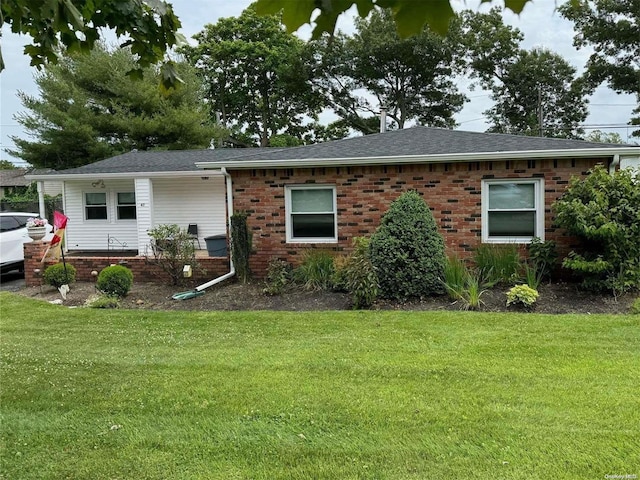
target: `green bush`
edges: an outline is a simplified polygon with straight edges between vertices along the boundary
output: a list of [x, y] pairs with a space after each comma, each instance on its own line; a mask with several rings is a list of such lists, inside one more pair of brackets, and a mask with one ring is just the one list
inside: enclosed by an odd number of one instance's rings
[[526, 285], [522, 284], [512, 287], [507, 293], [507, 306], [520, 306], [529, 309], [535, 304], [539, 296], [538, 291]]
[[630, 308], [630, 313], [636, 315], [640, 315], [640, 296], [639, 298], [635, 299]]
[[539, 237], [534, 237], [528, 247], [530, 265], [535, 271], [540, 280], [546, 279], [550, 279], [556, 266], [557, 259], [556, 244], [552, 241], [542, 241]]
[[305, 290], [330, 290], [333, 284], [332, 280], [334, 273], [333, 260], [334, 256], [332, 252], [325, 250], [314, 250], [306, 250], [303, 256], [303, 262], [294, 272], [294, 277], [297, 283], [301, 284]]
[[522, 261], [519, 254], [517, 245], [513, 244], [481, 244], [474, 253], [474, 261], [478, 270], [482, 282], [490, 286], [498, 284], [507, 284], [512, 283], [519, 278]]
[[170, 276], [173, 285], [178, 285], [184, 282], [183, 271], [184, 265], [191, 265], [194, 270], [200, 268], [195, 255], [195, 248], [191, 237], [187, 230], [181, 228], [175, 224], [161, 224], [148, 231], [148, 235], [153, 239], [152, 246], [152, 258], [147, 258], [147, 262], [159, 267]]
[[232, 257], [237, 277], [241, 283], [246, 283], [250, 280], [251, 274], [249, 263], [249, 259], [252, 248], [252, 233], [248, 226], [247, 220], [248, 216], [246, 212], [237, 212], [230, 217], [231, 231], [231, 249]]
[[640, 287], [640, 170], [633, 172], [627, 169], [620, 170], [611, 175], [600, 165], [591, 170], [586, 178], [573, 177], [566, 191], [553, 206], [556, 216], [556, 224], [581, 240], [581, 248], [572, 252], [563, 261], [563, 266], [573, 271], [582, 281], [584, 287], [594, 290], [612, 290], [614, 295]]
[[262, 292], [268, 295], [280, 295], [291, 282], [293, 269], [289, 263], [280, 259], [272, 259], [269, 263], [267, 270], [266, 285]]
[[63, 285], [75, 282], [76, 276], [76, 270], [73, 265], [66, 263], [57, 263], [46, 268], [43, 274], [43, 278], [46, 284], [59, 288]]
[[383, 216], [380, 225], [371, 238], [370, 245], [371, 261], [376, 270], [381, 295], [386, 298], [401, 300], [413, 297], [421, 297], [443, 292], [442, 279], [446, 261], [443, 238], [438, 231], [436, 223], [426, 203], [416, 191], [410, 191], [403, 194], [391, 204], [388, 210]]
[[353, 307], [355, 309], [368, 308], [374, 303], [378, 296], [378, 281], [376, 273], [370, 258], [370, 240], [362, 237], [357, 237], [353, 239], [354, 249], [353, 253], [349, 256], [342, 269], [342, 277], [345, 290], [351, 294]]
[[131, 270], [121, 265], [112, 265], [100, 271], [96, 285], [99, 291], [111, 296], [122, 297], [126, 296], [132, 287], [133, 281], [133, 274]]

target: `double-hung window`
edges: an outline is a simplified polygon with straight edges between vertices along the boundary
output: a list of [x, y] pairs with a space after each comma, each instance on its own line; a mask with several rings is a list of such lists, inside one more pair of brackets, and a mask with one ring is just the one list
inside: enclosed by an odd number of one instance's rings
[[336, 186], [318, 185], [305, 185], [301, 186], [285, 186], [286, 210], [286, 232], [287, 242], [311, 243], [336, 242], [337, 238]]
[[85, 206], [85, 220], [105, 220], [108, 218], [107, 213], [107, 194], [104, 192], [88, 192], [84, 194]]
[[538, 237], [544, 240], [544, 187], [542, 179], [506, 179], [502, 180], [482, 180], [482, 241], [490, 243], [529, 243], [533, 237]]
[[136, 219], [136, 209], [135, 192], [118, 192], [117, 195], [117, 212], [118, 220], [132, 220]]

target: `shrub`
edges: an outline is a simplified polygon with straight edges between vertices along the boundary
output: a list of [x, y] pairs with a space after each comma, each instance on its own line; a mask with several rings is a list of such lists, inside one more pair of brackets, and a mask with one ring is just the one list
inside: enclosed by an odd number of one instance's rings
[[443, 292], [442, 279], [446, 261], [443, 239], [437, 229], [436, 223], [427, 205], [420, 195], [414, 191], [408, 191], [395, 200], [383, 216], [380, 224], [370, 241], [370, 249], [371, 261], [376, 270], [381, 295], [386, 298], [401, 300], [413, 297], [420, 297]]
[[639, 298], [635, 299], [630, 308], [630, 313], [636, 315], [640, 315], [640, 296]]
[[529, 258], [529, 262], [541, 280], [546, 279], [550, 279], [556, 264], [557, 259], [556, 244], [552, 241], [542, 241], [539, 237], [534, 237], [528, 246]]
[[507, 307], [512, 305], [524, 307], [526, 309], [532, 308], [539, 296], [538, 291], [526, 285], [523, 284], [512, 287], [507, 293]]
[[266, 295], [280, 295], [290, 283], [292, 278], [293, 267], [287, 262], [280, 259], [274, 259], [269, 262], [267, 270], [267, 283], [263, 291]]
[[195, 269], [199, 267], [195, 257], [195, 248], [191, 237], [185, 229], [181, 229], [177, 224], [162, 224], [148, 231], [148, 235], [153, 239], [152, 248], [152, 252], [153, 258], [146, 260], [150, 263], [158, 266], [166, 273], [170, 276], [173, 285], [184, 283], [183, 270], [184, 265], [191, 265]]
[[95, 295], [89, 298], [85, 302], [85, 306], [90, 308], [109, 309], [115, 308], [119, 308], [119, 297], [103, 294]]
[[96, 287], [102, 292], [110, 296], [123, 297], [127, 295], [131, 288], [133, 283], [133, 274], [131, 270], [121, 265], [112, 265], [101, 270], [98, 276]]
[[564, 195], [552, 205], [556, 215], [556, 223], [581, 240], [582, 244], [580, 249], [571, 252], [563, 261], [563, 266], [571, 270], [581, 278], [584, 287], [595, 290], [611, 290], [615, 294], [634, 289], [640, 288], [640, 210], [640, 170], [634, 173], [627, 169], [620, 170], [611, 175], [600, 165], [591, 170], [585, 179], [573, 177]]
[[377, 276], [370, 258], [370, 240], [363, 237], [357, 237], [353, 239], [354, 248], [353, 252], [346, 262], [343, 268], [343, 278], [345, 289], [351, 294], [353, 307], [354, 309], [367, 308], [371, 306], [377, 298], [379, 289]]
[[518, 246], [514, 244], [481, 244], [474, 253], [474, 260], [483, 283], [492, 286], [498, 284], [506, 284], [511, 283], [518, 279], [520, 270], [522, 263], [518, 250]]
[[46, 268], [43, 274], [43, 278], [46, 284], [59, 288], [63, 285], [75, 282], [76, 276], [76, 270], [74, 266], [70, 264], [61, 263], [57, 263]]
[[327, 290], [331, 288], [334, 271], [333, 262], [333, 256], [332, 252], [325, 250], [307, 250], [304, 254], [302, 263], [294, 272], [294, 277], [297, 282], [300, 283], [305, 290]]
[[252, 245], [252, 235], [247, 223], [247, 214], [243, 212], [237, 212], [230, 218], [231, 230], [231, 246], [232, 256], [237, 278], [243, 283], [247, 283], [251, 277], [251, 273], [249, 265], [249, 257], [251, 253]]

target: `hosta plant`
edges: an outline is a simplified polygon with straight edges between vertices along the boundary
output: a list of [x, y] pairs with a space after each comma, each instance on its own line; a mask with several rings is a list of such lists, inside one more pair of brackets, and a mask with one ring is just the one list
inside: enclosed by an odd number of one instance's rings
[[524, 284], [513, 286], [507, 293], [507, 306], [518, 306], [523, 307], [526, 309], [531, 309], [536, 302], [539, 296], [538, 291]]

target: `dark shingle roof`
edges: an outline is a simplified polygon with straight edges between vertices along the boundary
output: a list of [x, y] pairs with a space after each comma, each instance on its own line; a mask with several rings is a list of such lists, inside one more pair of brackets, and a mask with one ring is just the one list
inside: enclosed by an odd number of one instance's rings
[[117, 173], [164, 172], [202, 171], [196, 167], [195, 162], [230, 160], [246, 154], [251, 149], [218, 149], [214, 150], [204, 149], [202, 150], [179, 150], [157, 151], [133, 151], [83, 166], [56, 172], [58, 174], [86, 174]]
[[484, 133], [424, 127], [415, 127], [407, 129], [359, 137], [342, 139], [336, 141], [269, 152], [260, 155], [260, 160], [312, 159], [386, 157], [457, 154], [474, 153], [563, 150], [597, 148], [616, 148], [622, 145], [596, 143], [574, 140]]
[[602, 143], [594, 143], [576, 140], [485, 133], [424, 127], [415, 127], [407, 129], [304, 146], [285, 148], [229, 149], [170, 151], [147, 151], [131, 152], [81, 167], [55, 172], [63, 175], [86, 174], [177, 172], [194, 172], [201, 171], [195, 163], [219, 163], [224, 164], [257, 161], [266, 163], [291, 160], [294, 167], [296, 160], [320, 160], [382, 158], [386, 157], [429, 156], [460, 154], [514, 152], [547, 152], [551, 151], [626, 148], [633, 146]]

